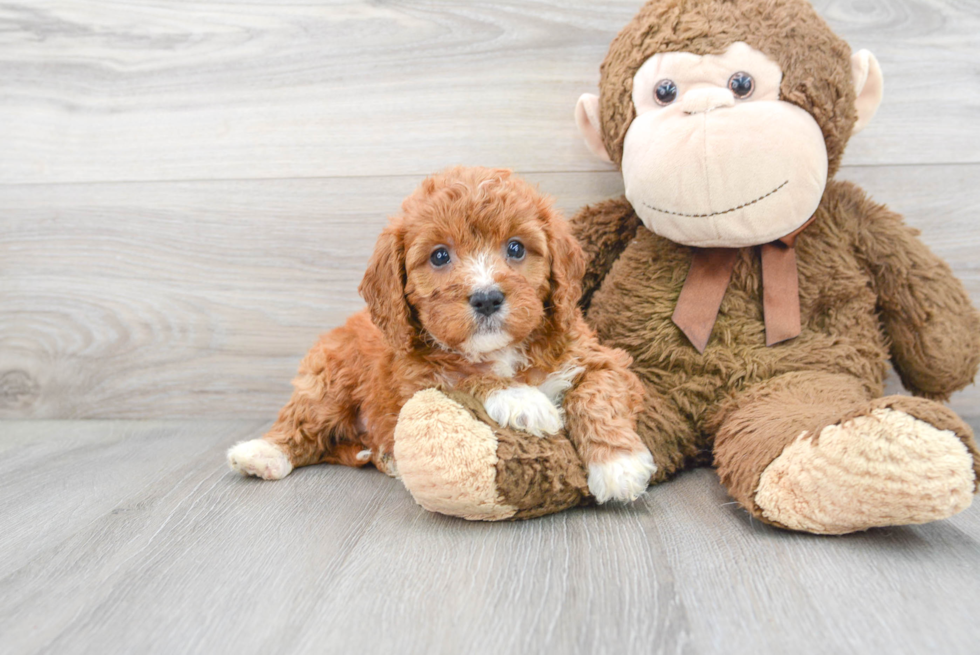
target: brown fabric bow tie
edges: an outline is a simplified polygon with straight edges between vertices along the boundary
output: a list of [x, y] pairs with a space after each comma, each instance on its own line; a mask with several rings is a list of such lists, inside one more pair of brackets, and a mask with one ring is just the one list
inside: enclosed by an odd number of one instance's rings
[[[694, 248], [693, 260], [671, 319], [682, 331], [699, 352], [703, 353], [709, 339], [738, 256], [739, 248]], [[797, 337], [801, 332], [798, 278], [795, 249], [796, 237], [813, 221], [812, 217], [804, 225], [784, 237], [761, 246], [763, 293], [763, 306], [767, 347]]]

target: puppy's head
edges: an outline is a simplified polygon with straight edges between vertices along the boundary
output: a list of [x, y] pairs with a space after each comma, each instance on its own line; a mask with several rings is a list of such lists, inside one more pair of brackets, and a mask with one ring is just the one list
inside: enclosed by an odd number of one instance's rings
[[375, 322], [395, 349], [411, 349], [418, 340], [427, 340], [476, 362], [487, 354], [525, 341], [538, 330], [566, 331], [576, 316], [585, 259], [562, 217], [552, 208], [551, 201], [506, 170], [457, 167], [429, 178], [403, 202], [401, 215], [395, 217], [380, 237], [360, 288]]

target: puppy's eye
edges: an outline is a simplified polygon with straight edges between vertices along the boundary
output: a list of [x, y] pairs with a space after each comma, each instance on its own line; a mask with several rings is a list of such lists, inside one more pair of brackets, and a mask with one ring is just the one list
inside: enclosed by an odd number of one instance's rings
[[507, 243], [507, 257], [514, 260], [520, 260], [524, 258], [525, 254], [525, 247], [519, 240], [513, 239]]
[[737, 98], [743, 99], [749, 97], [754, 90], [754, 80], [748, 73], [742, 72], [737, 72], [729, 78], [728, 87]]
[[667, 105], [671, 103], [676, 99], [678, 92], [677, 85], [671, 80], [665, 79], [658, 82], [654, 92], [655, 98], [658, 104], [663, 105]]
[[438, 267], [444, 266], [450, 262], [450, 255], [447, 248], [440, 246], [433, 251], [430, 256], [430, 261], [433, 266]]

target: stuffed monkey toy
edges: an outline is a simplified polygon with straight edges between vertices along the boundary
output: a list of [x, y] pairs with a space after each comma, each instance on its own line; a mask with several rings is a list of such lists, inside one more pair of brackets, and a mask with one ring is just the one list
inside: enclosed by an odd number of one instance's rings
[[[834, 534], [943, 519], [968, 507], [977, 488], [978, 450], [970, 427], [940, 402], [972, 382], [980, 362], [980, 317], [947, 265], [928, 250], [900, 217], [850, 183], [834, 179], [849, 138], [872, 119], [882, 96], [882, 72], [868, 51], [851, 52], [805, 0], [651, 0], [616, 37], [601, 68], [600, 94], [580, 97], [575, 118], [590, 150], [622, 171], [626, 196], [584, 208], [571, 221], [588, 261], [581, 304], [603, 343], [629, 351], [647, 395], [637, 429], [659, 468], [650, 481], [658, 484], [688, 467], [713, 464], [730, 495], [754, 517], [785, 529]], [[405, 484], [423, 507], [467, 518], [526, 518], [589, 502], [584, 470], [566, 439], [538, 438], [497, 427], [472, 399], [431, 390], [418, 395], [403, 409], [396, 432], [395, 456]], [[461, 443], [477, 440], [495, 455], [475, 465], [455, 457]], [[889, 359], [912, 396], [882, 396]], [[460, 480], [482, 479], [482, 493], [461, 492]]]

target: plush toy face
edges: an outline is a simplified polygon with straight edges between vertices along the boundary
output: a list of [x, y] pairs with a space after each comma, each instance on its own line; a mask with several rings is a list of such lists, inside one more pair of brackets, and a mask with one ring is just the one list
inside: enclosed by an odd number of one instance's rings
[[[865, 50], [854, 54], [823, 25], [806, 2], [705, 1], [663, 0], [650, 2], [614, 42], [603, 68], [602, 96], [582, 95], [576, 109], [576, 121], [589, 147], [598, 157], [621, 165], [627, 198], [648, 229], [677, 243], [698, 247], [745, 247], [771, 242], [793, 233], [810, 219], [821, 200], [829, 174], [838, 166], [848, 135], [864, 127], [876, 110], [882, 95], [881, 72], [873, 56]], [[812, 42], [785, 38], [785, 25], [795, 21]], [[719, 23], [732, 27], [724, 33], [711, 31]]]
[[632, 95], [636, 116], [625, 135], [622, 166], [627, 197], [648, 229], [677, 243], [702, 247], [739, 247], [761, 244], [780, 238], [804, 224], [817, 208], [827, 180], [827, 152], [819, 125], [807, 112], [778, 98], [782, 73], [777, 63], [744, 43], [734, 43], [722, 54], [700, 56], [689, 53], [658, 53], [646, 61], [634, 75]]

